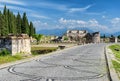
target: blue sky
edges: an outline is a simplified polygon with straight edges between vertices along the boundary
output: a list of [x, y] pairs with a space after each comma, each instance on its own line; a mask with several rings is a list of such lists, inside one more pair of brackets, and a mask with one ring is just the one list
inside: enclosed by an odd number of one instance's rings
[[24, 12], [26, 12], [29, 20], [33, 22], [35, 27], [36, 27], [37, 32], [39, 32], [41, 30], [62, 29], [68, 29], [83, 28], [87, 28], [94, 31], [99, 31], [102, 33], [112, 33], [119, 32], [120, 30], [120, 0], [0, 0], [0, 10], [3, 10], [4, 5], [8, 6], [6, 7], [8, 8], [14, 12], [14, 14], [17, 14], [18, 10], [21, 14]]

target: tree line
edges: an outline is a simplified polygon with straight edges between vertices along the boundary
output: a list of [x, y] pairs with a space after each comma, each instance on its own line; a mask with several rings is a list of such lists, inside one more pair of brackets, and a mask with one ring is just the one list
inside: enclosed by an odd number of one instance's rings
[[32, 36], [36, 33], [35, 30], [36, 32], [34, 25], [33, 27], [33, 23], [31, 21], [29, 22], [25, 12], [24, 11], [22, 18], [19, 12], [18, 13], [17, 15], [14, 15], [13, 12], [6, 8], [6, 6], [4, 6], [4, 9], [2, 13], [0, 10], [0, 36], [7, 36], [9, 34], [18, 35], [24, 33], [25, 34], [29, 34], [27, 35]]

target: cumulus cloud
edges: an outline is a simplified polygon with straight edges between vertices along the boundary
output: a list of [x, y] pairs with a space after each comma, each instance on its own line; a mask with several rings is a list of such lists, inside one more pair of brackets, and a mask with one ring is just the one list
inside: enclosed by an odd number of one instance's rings
[[35, 27], [37, 30], [35, 31], [39, 31], [41, 29], [47, 28], [46, 29], [48, 28], [48, 23], [44, 22], [39, 21], [41, 20], [35, 20], [37, 21], [33, 21], [33, 23]]
[[[109, 22], [110, 26], [101, 24], [100, 25], [99, 21], [98, 21], [95, 19], [85, 20], [87, 21], [83, 20], [79, 20], [71, 19], [59, 18], [57, 22], [52, 22], [51, 20], [52, 24], [45, 22], [41, 22], [40, 20], [34, 21], [33, 22], [34, 26], [36, 27], [37, 31], [44, 29], [65, 29], [63, 28], [68, 29], [84, 28], [89, 29], [93, 31], [99, 31], [103, 33], [112, 33], [119, 32], [120, 26], [120, 24], [118, 25], [120, 22], [119, 18], [114, 18], [111, 20], [115, 20], [110, 22], [110, 24]], [[117, 24], [116, 26], [112, 24]]]
[[99, 24], [99, 22], [97, 20], [93, 19], [87, 21], [79, 20], [75, 20], [69, 19], [69, 20], [62, 18], [60, 18], [59, 21], [59, 23], [63, 25], [64, 27], [71, 28], [78, 28], [76, 27], [81, 28], [81, 27], [84, 28], [82, 27], [88, 28], [94, 31], [101, 31], [107, 29], [108, 29], [108, 27], [104, 25]]
[[117, 18], [114, 18], [110, 20], [111, 28], [110, 27], [111, 31], [112, 32], [119, 32], [120, 30], [120, 18], [119, 17], [115, 17]]
[[34, 27], [38, 30], [35, 31], [39, 32], [41, 30], [48, 30], [57, 28], [57, 25], [54, 25], [54, 26], [48, 23], [49, 22], [45, 22], [38, 20], [37, 20], [33, 21], [33, 23]]

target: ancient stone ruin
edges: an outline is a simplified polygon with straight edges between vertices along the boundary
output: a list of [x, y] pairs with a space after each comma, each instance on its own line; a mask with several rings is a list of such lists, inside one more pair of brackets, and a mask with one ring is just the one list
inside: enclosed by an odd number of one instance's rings
[[98, 32], [94, 32], [92, 36], [92, 42], [95, 43], [100, 43], [100, 33]]
[[0, 37], [0, 49], [4, 49], [4, 48], [8, 50], [12, 55], [15, 55], [17, 53], [22, 53], [31, 54], [31, 51], [30, 40], [29, 36], [26, 34], [20, 34], [22, 35], [13, 36], [15, 35], [10, 35], [7, 37]]
[[89, 33], [85, 30], [68, 30], [64, 36], [62, 37], [67, 36], [69, 40], [70, 41], [72, 41], [70, 42], [75, 41], [81, 43], [100, 43], [100, 33], [99, 32]]
[[75, 30], [68, 30], [65, 35], [70, 39], [68, 40], [75, 41], [83, 41], [81, 39], [85, 37], [87, 33], [87, 31]]

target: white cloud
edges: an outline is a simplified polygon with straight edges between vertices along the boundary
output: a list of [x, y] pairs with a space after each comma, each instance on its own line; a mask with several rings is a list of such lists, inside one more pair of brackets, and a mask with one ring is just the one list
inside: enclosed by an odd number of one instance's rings
[[59, 22], [63, 27], [72, 28], [84, 28], [82, 27], [87, 28], [88, 28], [94, 31], [98, 31], [109, 30], [107, 26], [99, 24], [99, 22], [97, 20], [93, 19], [87, 21], [79, 20], [75, 20], [69, 19], [69, 20], [62, 18], [61, 19], [60, 17]]
[[88, 5], [82, 8], [70, 8], [69, 11], [70, 13], [77, 12], [83, 12], [87, 10], [92, 7], [92, 5]]
[[[115, 26], [110, 24], [109, 25], [111, 26], [105, 25], [103, 25], [99, 23], [100, 22], [95, 19], [91, 19], [86, 21], [85, 20], [81, 20], [69, 19], [60, 18], [59, 20], [58, 18], [58, 22], [52, 22], [51, 20], [52, 24], [45, 22], [44, 22], [39, 21], [41, 20], [33, 21], [34, 26], [36, 27], [37, 31], [44, 29], [57, 29], [55, 28], [60, 29], [65, 29], [63, 28], [69, 29], [84, 28], [91, 29], [89, 30], [95, 31], [99, 31], [103, 33], [112, 33], [119, 32], [120, 28], [120, 25]], [[116, 22], [114, 21], [113, 23], [118, 23], [118, 20], [120, 23], [119, 18], [114, 18], [112, 19], [117, 21]]]
[[119, 32], [120, 30], [120, 18], [119, 17], [115, 17], [117, 18], [114, 18], [110, 20], [109, 20], [111, 25], [111, 29], [110, 27], [112, 33], [117, 32]]
[[120, 18], [116, 17], [117, 18], [113, 18], [111, 21], [112, 24], [117, 25], [115, 24], [120, 24]]
[[24, 2], [16, 0], [0, 0], [0, 3], [5, 3], [12, 4], [25, 6], [26, 4]]
[[34, 20], [36, 21], [33, 21], [34, 26], [37, 30], [36, 29], [37, 33], [39, 30], [44, 30], [44, 29], [46, 30], [51, 29], [49, 30], [53, 29], [57, 29], [55, 28], [60, 29], [65, 28], [63, 26], [58, 23], [51, 24], [47, 22], [45, 22], [38, 20]]
[[41, 20], [35, 20], [37, 21], [33, 21], [33, 23], [35, 27], [37, 30], [35, 31], [39, 31], [41, 29], [45, 29], [43, 28], [47, 29], [48, 27], [48, 23], [44, 22], [39, 21]]
[[79, 24], [83, 25], [87, 23], [86, 22], [81, 20], [70, 20], [72, 19], [68, 20], [64, 19], [65, 18], [60, 18], [59, 21], [61, 24]]

